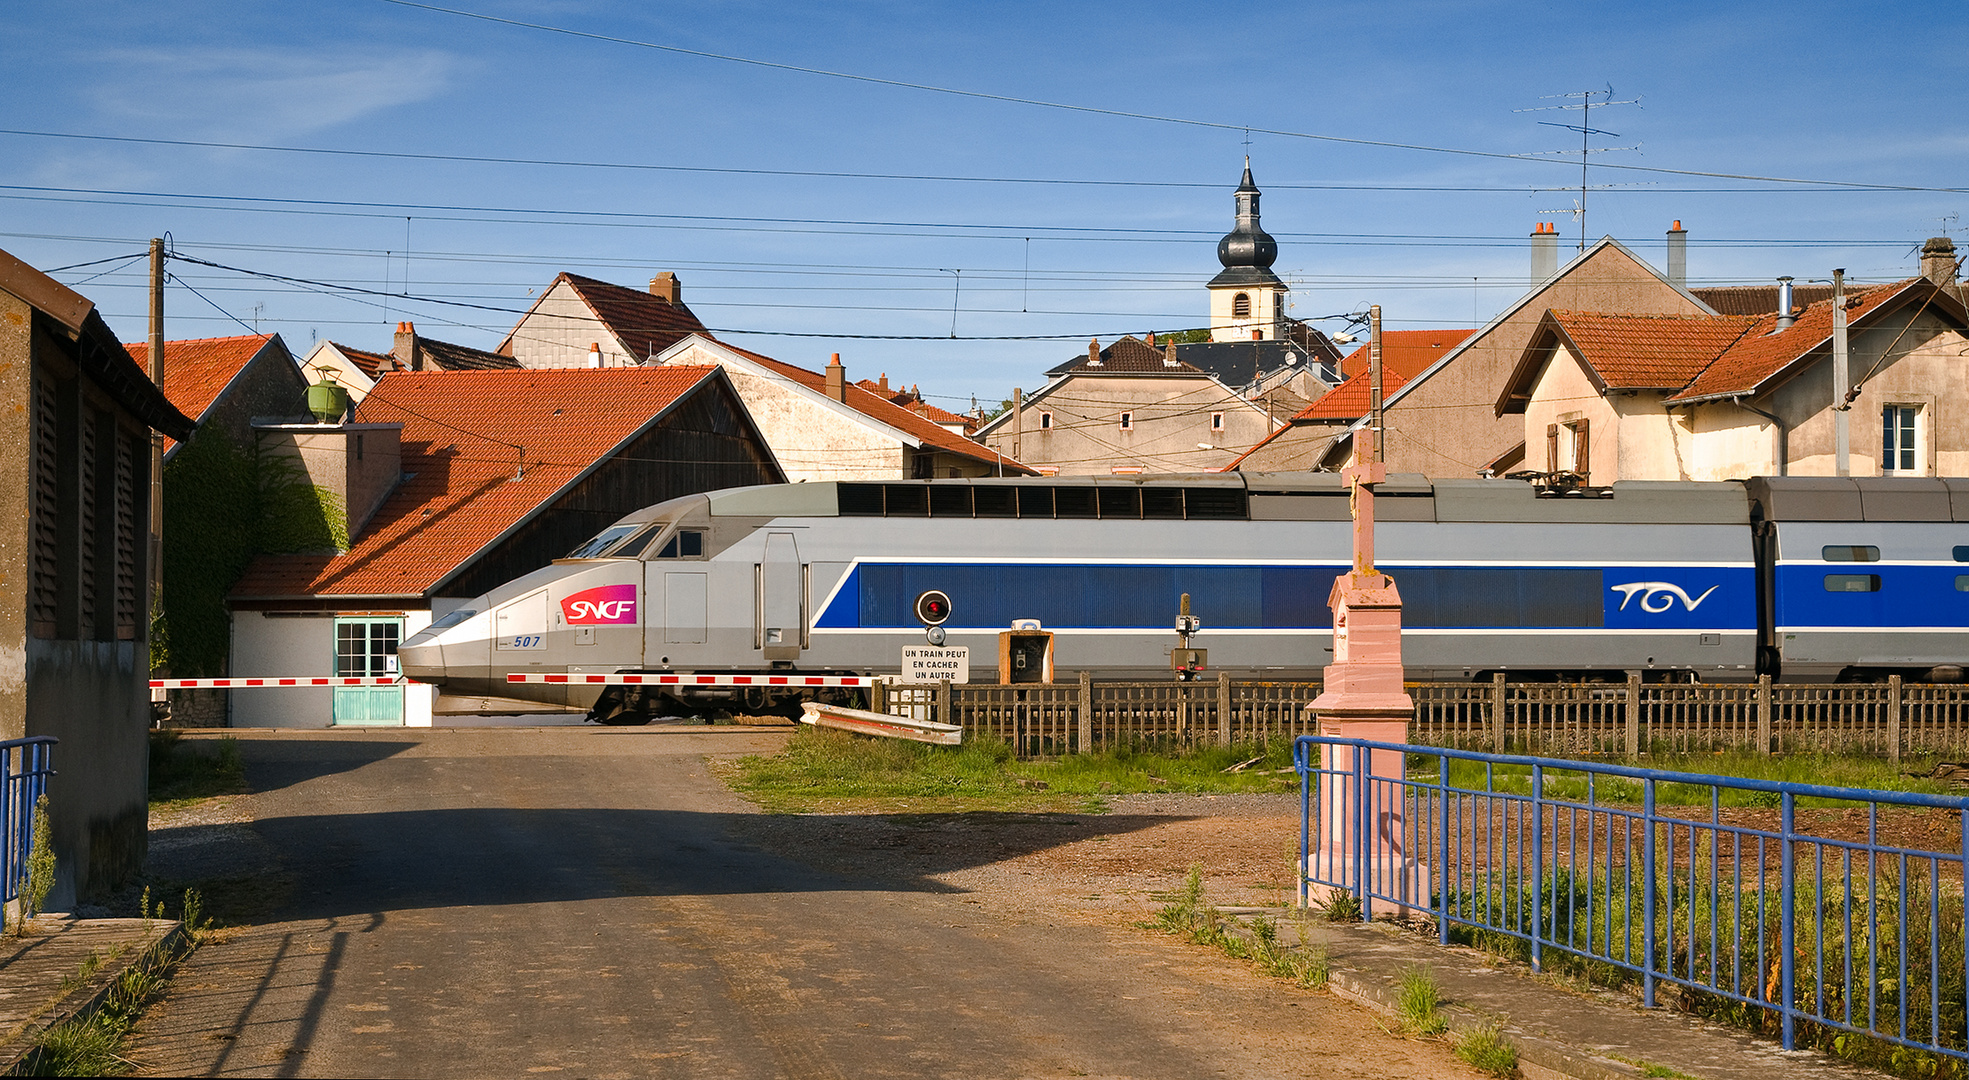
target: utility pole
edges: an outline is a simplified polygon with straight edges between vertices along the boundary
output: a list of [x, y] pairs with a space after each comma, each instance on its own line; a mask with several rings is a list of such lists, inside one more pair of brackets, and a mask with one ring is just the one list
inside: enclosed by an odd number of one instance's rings
[[1835, 435], [1835, 476], [1844, 477], [1850, 476], [1850, 404], [1847, 398], [1849, 375], [1848, 329], [1843, 284], [1843, 267], [1833, 270], [1833, 400]]
[[[141, 617], [148, 623], [155, 610], [161, 590], [163, 483], [163, 434], [154, 430], [150, 433], [151, 449], [147, 592], [145, 609]], [[164, 382], [164, 296], [165, 262], [164, 243], [160, 237], [150, 240], [149, 343], [149, 377], [161, 392]]]
[[1377, 305], [1371, 305], [1369, 310], [1370, 328], [1369, 350], [1371, 374], [1370, 413], [1372, 462], [1381, 462], [1385, 460], [1385, 444], [1383, 410], [1383, 364], [1381, 308]]

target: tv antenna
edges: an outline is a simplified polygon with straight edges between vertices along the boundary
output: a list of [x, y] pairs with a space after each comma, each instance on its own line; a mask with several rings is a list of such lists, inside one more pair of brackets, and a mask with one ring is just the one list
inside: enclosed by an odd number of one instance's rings
[[[1571, 213], [1580, 224], [1579, 252], [1586, 251], [1587, 229], [1586, 216], [1588, 191], [1628, 185], [1589, 185], [1588, 169], [1591, 155], [1609, 152], [1639, 150], [1639, 145], [1619, 147], [1592, 147], [1589, 142], [1594, 135], [1620, 139], [1619, 133], [1592, 127], [1590, 120], [1592, 109], [1623, 105], [1639, 105], [1640, 98], [1617, 100], [1610, 83], [1605, 89], [1543, 96], [1540, 100], [1561, 100], [1561, 104], [1513, 110], [1520, 113], [1544, 111], [1575, 111], [1581, 113], [1581, 123], [1538, 121], [1540, 125], [1565, 128], [1579, 133], [1582, 141], [1578, 151], [1581, 167], [1581, 181], [1576, 189], [1539, 189], [1544, 190], [1577, 190], [1578, 194], [1574, 207], [1569, 210], [1541, 211], [1547, 213]], [[1572, 150], [1541, 152], [1554, 155], [1571, 155]]]

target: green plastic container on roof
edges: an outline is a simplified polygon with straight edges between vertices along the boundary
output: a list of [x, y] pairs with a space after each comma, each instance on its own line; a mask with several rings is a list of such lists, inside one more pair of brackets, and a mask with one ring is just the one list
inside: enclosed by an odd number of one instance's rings
[[337, 422], [349, 410], [350, 396], [347, 390], [336, 382], [332, 372], [324, 371], [320, 382], [310, 385], [307, 390], [307, 407], [318, 422], [325, 424]]

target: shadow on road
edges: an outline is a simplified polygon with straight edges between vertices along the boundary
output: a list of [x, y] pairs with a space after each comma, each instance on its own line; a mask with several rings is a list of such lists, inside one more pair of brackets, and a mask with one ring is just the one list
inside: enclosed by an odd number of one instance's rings
[[[642, 809], [502, 808], [370, 812], [265, 818], [253, 826], [293, 876], [295, 888], [275, 919], [311, 919], [410, 909], [537, 904], [628, 896], [705, 896], [838, 891], [869, 887], [924, 892], [962, 892], [934, 878], [942, 873], [999, 861], [1075, 841], [1127, 833], [1173, 820], [1167, 816], [974, 814], [918, 815], [900, 822], [859, 816], [801, 816], [801, 833], [830, 837], [827, 843], [805, 845], [814, 858], [795, 860], [745, 841], [773, 824], [763, 815]], [[153, 842], [169, 849], [178, 829], [158, 831]], [[870, 873], [868, 851], [884, 854]]]
[[283, 742], [273, 739], [254, 739], [241, 745], [247, 759], [247, 777], [251, 790], [258, 792], [276, 790], [319, 778], [352, 771], [390, 758], [415, 748], [417, 741], [401, 738], [395, 739], [361, 738], [338, 734]]

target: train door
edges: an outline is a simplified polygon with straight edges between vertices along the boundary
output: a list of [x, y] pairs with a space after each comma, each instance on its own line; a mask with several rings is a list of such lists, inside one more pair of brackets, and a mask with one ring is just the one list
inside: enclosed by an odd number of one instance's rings
[[[403, 619], [384, 617], [344, 617], [335, 619], [337, 676], [395, 676], [398, 672], [398, 646], [402, 638]], [[335, 687], [332, 691], [332, 723], [336, 725], [397, 726], [403, 723], [403, 689], [399, 686], [364, 686], [360, 687]]]
[[801, 563], [794, 534], [787, 532], [768, 533], [763, 561], [755, 566], [755, 611], [754, 644], [767, 662], [796, 661], [807, 642], [806, 568]]

